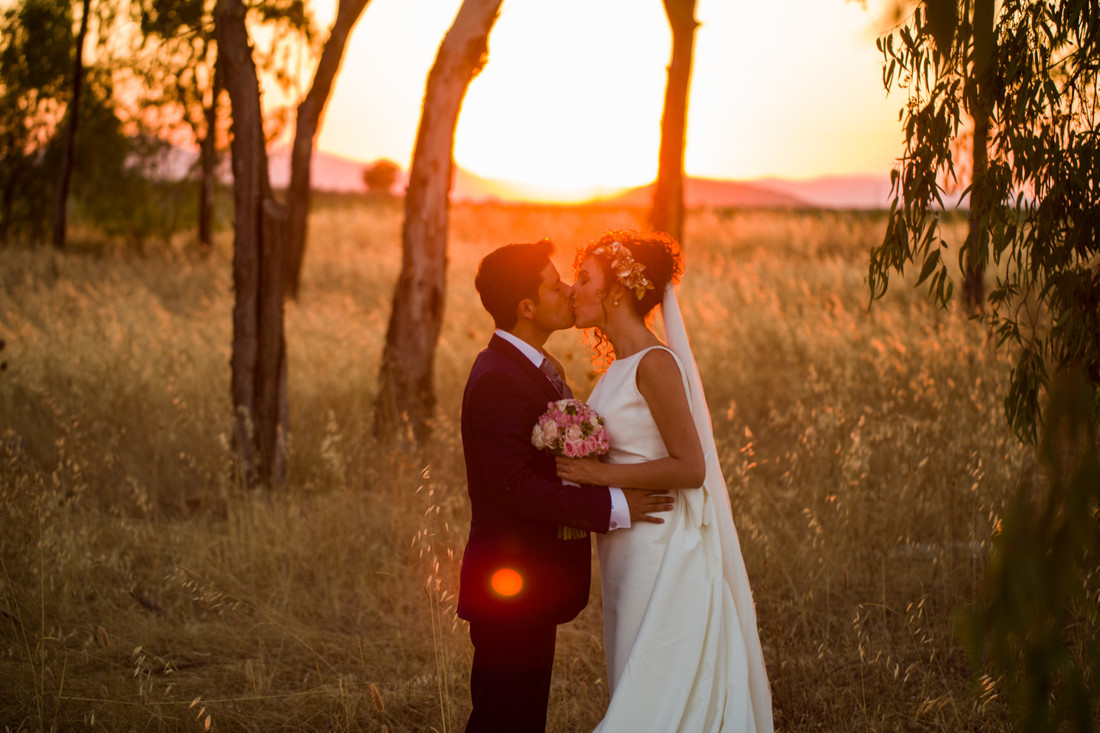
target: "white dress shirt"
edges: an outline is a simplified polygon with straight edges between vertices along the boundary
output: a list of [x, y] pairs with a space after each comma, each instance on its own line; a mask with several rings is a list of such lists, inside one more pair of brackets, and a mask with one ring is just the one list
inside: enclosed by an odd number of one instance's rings
[[[626, 529], [631, 526], [629, 510], [623, 491], [616, 487], [609, 487], [611, 499], [611, 510], [609, 530]], [[545, 356], [541, 350], [529, 344], [513, 334], [497, 328], [494, 333], [514, 346], [539, 369]]]

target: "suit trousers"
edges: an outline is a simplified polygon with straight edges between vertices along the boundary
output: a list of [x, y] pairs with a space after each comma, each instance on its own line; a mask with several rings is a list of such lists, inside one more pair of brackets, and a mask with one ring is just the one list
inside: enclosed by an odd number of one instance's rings
[[473, 709], [465, 729], [466, 733], [544, 733], [546, 722], [548, 701], [556, 638], [556, 625], [523, 627], [470, 622], [470, 630], [474, 651], [470, 683]]

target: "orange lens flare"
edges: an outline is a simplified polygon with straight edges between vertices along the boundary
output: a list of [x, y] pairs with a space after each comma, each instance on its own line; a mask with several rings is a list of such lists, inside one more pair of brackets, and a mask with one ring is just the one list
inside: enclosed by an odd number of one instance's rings
[[519, 573], [510, 568], [502, 568], [494, 573], [491, 579], [492, 588], [500, 595], [508, 597], [518, 594], [522, 588], [523, 584], [523, 580]]

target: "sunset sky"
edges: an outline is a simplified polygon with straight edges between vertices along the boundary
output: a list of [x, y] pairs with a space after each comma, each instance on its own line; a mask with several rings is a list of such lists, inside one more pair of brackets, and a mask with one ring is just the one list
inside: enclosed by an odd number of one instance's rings
[[[661, 113], [671, 38], [662, 0], [505, 0], [489, 41], [489, 63], [470, 86], [459, 122], [455, 151], [456, 164], [479, 176], [539, 184], [566, 196], [647, 183], [655, 177]], [[748, 179], [763, 177], [807, 178], [836, 174], [887, 174], [900, 151], [899, 96], [886, 97], [875, 37], [883, 22], [885, 0], [870, 0], [865, 6], [849, 0], [699, 0], [685, 167], [689, 175], [713, 178]], [[427, 72], [462, 0], [372, 0], [354, 31], [317, 143], [322, 151], [365, 162], [385, 157], [408, 167], [416, 134]], [[313, 2], [319, 22], [327, 29], [331, 21], [335, 0]]]

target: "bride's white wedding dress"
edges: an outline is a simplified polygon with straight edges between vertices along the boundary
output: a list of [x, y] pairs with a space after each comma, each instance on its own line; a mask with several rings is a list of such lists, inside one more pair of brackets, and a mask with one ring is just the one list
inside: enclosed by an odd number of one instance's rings
[[[707, 459], [707, 478], [703, 488], [672, 491], [675, 506], [662, 524], [638, 523], [630, 529], [598, 536], [607, 661], [611, 701], [597, 732], [603, 733], [739, 731], [773, 731], [770, 694], [756, 624], [755, 611], [730, 511], [727, 491], [716, 456], [705, 403], [694, 362], [686, 341], [676, 350], [682, 331], [682, 321], [671, 288], [663, 303], [666, 332], [680, 368]], [[659, 459], [668, 455], [644, 397], [638, 391], [636, 377], [638, 365], [650, 348], [612, 362], [587, 401], [603, 418], [611, 439], [611, 463], [637, 463]], [[675, 354], [686, 349], [685, 360]]]

